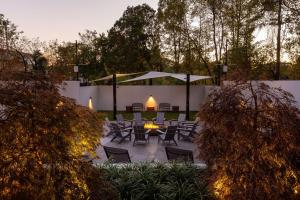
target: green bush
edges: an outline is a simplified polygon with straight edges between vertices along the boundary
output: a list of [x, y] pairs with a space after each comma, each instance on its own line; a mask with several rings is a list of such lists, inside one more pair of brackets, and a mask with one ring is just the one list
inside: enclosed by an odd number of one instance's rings
[[140, 164], [126, 165], [122, 167], [108, 164], [99, 168], [104, 174], [104, 178], [112, 183], [118, 190], [120, 199], [125, 200], [137, 200], [141, 199], [146, 200], [178, 200], [209, 199], [209, 195], [207, 191], [206, 172], [195, 167], [195, 166], [187, 164], [180, 164], [174, 163], [169, 165], [145, 163]]

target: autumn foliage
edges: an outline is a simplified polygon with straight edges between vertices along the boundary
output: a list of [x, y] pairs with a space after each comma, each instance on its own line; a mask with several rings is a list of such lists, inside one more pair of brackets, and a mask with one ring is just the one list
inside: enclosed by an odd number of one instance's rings
[[265, 84], [254, 82], [247, 82], [224, 86], [219, 90], [215, 90], [210, 94], [208, 99], [199, 112], [199, 116], [204, 123], [204, 128], [201, 130], [197, 139], [197, 144], [200, 151], [200, 157], [207, 162], [211, 176], [209, 181], [211, 191], [217, 199], [299, 199], [300, 185], [300, 111], [296, 106], [291, 94], [278, 88], [272, 88]]
[[52, 80], [50, 76], [42, 73], [34, 72], [30, 73], [9, 74], [10, 77], [0, 74], [1, 79], [0, 86], [0, 190], [0, 199], [113, 199], [111, 187], [101, 179], [101, 174], [90, 165], [81, 161], [82, 152], [93, 152], [100, 139], [101, 131], [101, 122], [96, 118], [95, 114], [85, 108], [77, 106], [73, 100], [60, 96], [56, 82]]

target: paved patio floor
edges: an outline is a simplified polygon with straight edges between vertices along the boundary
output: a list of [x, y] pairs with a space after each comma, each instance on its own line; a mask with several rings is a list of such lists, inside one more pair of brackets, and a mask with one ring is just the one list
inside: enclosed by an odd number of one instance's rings
[[129, 153], [132, 162], [148, 161], [149, 162], [155, 161], [156, 162], [167, 162], [167, 158], [165, 150], [165, 146], [170, 146], [181, 149], [192, 150], [194, 155], [194, 159], [195, 163], [204, 163], [198, 159], [198, 151], [195, 144], [191, 142], [183, 141], [178, 141], [176, 136], [176, 141], [178, 145], [177, 147], [174, 143], [168, 144], [169, 143], [163, 144], [161, 141], [158, 145], [158, 136], [151, 136], [148, 143], [143, 143], [137, 144], [133, 146], [134, 135], [132, 135], [132, 140], [130, 141], [127, 139], [123, 142], [120, 145], [117, 140], [110, 142], [113, 136], [108, 136], [101, 138], [101, 145], [97, 148], [96, 152], [100, 159], [94, 161], [98, 164], [104, 163], [107, 159], [104, 151], [103, 146], [114, 147], [118, 148], [127, 149]]

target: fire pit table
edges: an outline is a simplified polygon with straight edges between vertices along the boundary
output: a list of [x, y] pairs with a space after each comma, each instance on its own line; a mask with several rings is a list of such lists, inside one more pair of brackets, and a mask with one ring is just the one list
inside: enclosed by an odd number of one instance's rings
[[148, 134], [150, 135], [148, 136], [157, 136], [161, 134], [162, 133], [160, 133], [157, 131], [158, 129], [163, 130], [165, 129], [165, 127], [159, 126], [155, 124], [152, 122], [148, 122], [144, 124], [144, 128], [148, 130], [150, 130]]

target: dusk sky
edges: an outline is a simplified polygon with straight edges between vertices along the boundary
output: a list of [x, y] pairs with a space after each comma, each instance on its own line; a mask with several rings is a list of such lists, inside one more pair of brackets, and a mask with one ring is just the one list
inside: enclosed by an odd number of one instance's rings
[[92, 30], [96, 30], [99, 32], [106, 32], [109, 28], [113, 26], [114, 22], [121, 17], [127, 6], [134, 6], [140, 4], [146, 3], [156, 10], [157, 8], [158, 0], [0, 0], [0, 13], [17, 25], [19, 30], [24, 31], [24, 35], [33, 38], [39, 37], [43, 41], [58, 39], [60, 41], [73, 41], [78, 39], [78, 32], [83, 32], [87, 29]]

